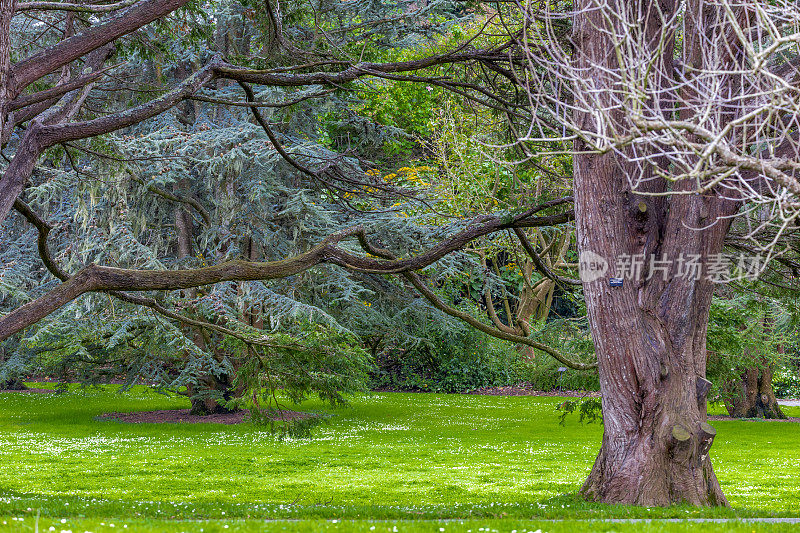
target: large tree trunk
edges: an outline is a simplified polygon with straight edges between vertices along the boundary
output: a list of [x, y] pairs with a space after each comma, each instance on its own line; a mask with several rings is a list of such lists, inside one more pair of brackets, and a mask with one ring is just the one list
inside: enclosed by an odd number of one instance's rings
[[[697, 505], [722, 505], [727, 504], [713, 471], [708, 453], [716, 432], [706, 423], [706, 396], [709, 384], [705, 379], [706, 333], [713, 283], [704, 279], [694, 280], [676, 276], [674, 272], [665, 280], [657, 276], [647, 280], [646, 267], [639, 276], [625, 279], [623, 287], [610, 287], [607, 276], [584, 284], [585, 298], [598, 360], [605, 428], [601, 450], [582, 492], [589, 500], [646, 505], [667, 505], [683, 501]], [[576, 211], [580, 252], [593, 252], [607, 259], [620, 272], [619, 256], [636, 254], [678, 256], [680, 248], [704, 255], [720, 251], [723, 234], [720, 227], [690, 234], [679, 222], [681, 214], [699, 223], [700, 201], [672, 201], [669, 216], [664, 216], [663, 199], [634, 200], [651, 205], [642, 217], [626, 192], [627, 180], [614, 155], [575, 157]]]
[[[667, 183], [653, 172], [656, 167], [668, 172], [669, 161], [655, 154], [646, 161], [624, 152], [593, 153], [581, 140], [576, 142], [574, 161], [574, 185], [578, 243], [582, 264], [595, 253], [608, 262], [608, 271], [595, 280], [584, 276], [584, 293], [598, 362], [605, 426], [601, 450], [581, 493], [591, 501], [652, 506], [684, 502], [696, 505], [727, 505], [708, 456], [716, 431], [706, 422], [706, 396], [709, 384], [705, 379], [707, 322], [714, 284], [708, 278], [680, 275], [680, 258], [692, 253], [706, 258], [720, 252], [730, 221], [707, 222], [736, 211], [736, 203], [712, 195], [649, 195], [669, 191]], [[608, 111], [620, 129], [626, 128], [625, 106], [614, 100], [615, 78], [607, 73], [620, 70], [607, 32], [597, 30], [611, 24], [591, 0], [583, 0], [579, 6], [587, 9], [576, 21], [576, 62], [597, 90], [609, 93]], [[662, 18], [641, 19], [642, 39], [659, 40]], [[673, 75], [673, 43], [668, 40], [657, 68], [666, 77]], [[624, 275], [626, 261], [643, 256], [642, 269], [629, 269], [622, 287], [610, 287], [609, 277]], [[633, 13], [660, 13], [643, 5], [653, 0], [616, 3], [618, 9], [631, 9]], [[669, 270], [664, 273], [649, 269], [651, 257], [670, 260]], [[666, 0], [658, 2], [667, 16], [678, 6]], [[582, 118], [586, 129], [597, 128], [594, 117], [587, 115]], [[674, 191], [691, 185], [673, 184]], [[639, 183], [634, 193], [631, 183]]]
[[769, 367], [761, 368], [748, 368], [739, 379], [726, 384], [723, 399], [727, 410], [731, 417], [740, 418], [787, 419], [786, 415], [781, 411], [773, 390], [772, 380], [773, 370]]

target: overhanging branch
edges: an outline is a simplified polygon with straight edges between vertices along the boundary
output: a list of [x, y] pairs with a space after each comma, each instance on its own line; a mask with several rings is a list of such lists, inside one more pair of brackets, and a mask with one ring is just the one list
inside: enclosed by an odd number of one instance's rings
[[335, 233], [307, 252], [284, 260], [269, 262], [231, 261], [212, 266], [195, 269], [156, 271], [125, 269], [89, 264], [63, 283], [43, 296], [20, 307], [0, 319], [0, 340], [3, 340], [40, 320], [81, 295], [90, 292], [171, 290], [192, 288], [227, 281], [249, 281], [285, 278], [324, 263], [334, 264], [358, 272], [385, 274], [403, 274], [427, 267], [450, 253], [460, 249], [471, 240], [502, 230], [514, 227], [550, 226], [567, 222], [575, 216], [571, 211], [555, 215], [536, 217], [532, 215], [548, 208], [567, 203], [571, 198], [564, 198], [534, 207], [519, 215], [510, 217], [482, 217], [465, 229], [422, 254], [412, 258], [391, 260], [354, 255], [336, 246], [344, 239], [355, 236], [362, 242], [366, 242], [365, 229], [357, 226]]

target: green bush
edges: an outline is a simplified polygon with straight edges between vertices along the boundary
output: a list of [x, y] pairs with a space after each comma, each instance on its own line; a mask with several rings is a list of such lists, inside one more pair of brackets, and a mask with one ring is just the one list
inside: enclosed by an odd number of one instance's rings
[[[599, 391], [599, 377], [596, 369], [581, 371], [566, 367], [552, 357], [537, 354], [536, 358], [521, 358], [515, 366], [515, 370], [520, 380], [528, 383], [537, 390], [547, 391], [557, 389]], [[537, 340], [558, 350], [569, 359], [575, 361], [590, 362], [595, 360], [594, 347], [586, 319], [564, 319], [556, 318], [548, 321], [536, 335]], [[563, 372], [559, 372], [558, 368], [566, 368]]]
[[512, 346], [471, 328], [450, 328], [440, 329], [426, 324], [417, 334], [421, 339], [417, 345], [406, 350], [396, 349], [386, 350], [377, 357], [376, 366], [371, 375], [373, 388], [385, 388], [452, 393], [457, 392], [466, 392], [484, 387], [507, 385], [517, 382], [515, 367], [518, 356]]
[[773, 385], [776, 396], [780, 398], [800, 398], [800, 372], [796, 369], [789, 366], [785, 366], [775, 370], [773, 377]]

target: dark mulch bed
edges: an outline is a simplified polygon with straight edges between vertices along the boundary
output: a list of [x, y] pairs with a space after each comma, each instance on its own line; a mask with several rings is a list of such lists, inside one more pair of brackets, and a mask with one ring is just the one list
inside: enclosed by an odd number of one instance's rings
[[[190, 415], [190, 409], [179, 409], [175, 410], [162, 410], [131, 412], [121, 412], [105, 413], [96, 419], [101, 420], [110, 420], [127, 423], [213, 423], [230, 425], [241, 423], [250, 417], [250, 412], [242, 410], [228, 413], [219, 413], [207, 415]], [[274, 419], [287, 421], [310, 418], [311, 414], [288, 410], [282, 410], [280, 415]]]
[[800, 417], [789, 417], [786, 419], [762, 419], [758, 418], [742, 419], [733, 418], [728, 416], [714, 415], [707, 418], [712, 421], [725, 421], [744, 420], [751, 421], [774, 422], [785, 422], [800, 423]]
[[0, 390], [0, 394], [9, 393], [30, 393], [34, 394], [45, 393], [43, 394], [52, 393], [56, 393], [57, 391], [53, 389], [28, 388], [26, 389], [17, 390], [15, 389], [4, 389]]

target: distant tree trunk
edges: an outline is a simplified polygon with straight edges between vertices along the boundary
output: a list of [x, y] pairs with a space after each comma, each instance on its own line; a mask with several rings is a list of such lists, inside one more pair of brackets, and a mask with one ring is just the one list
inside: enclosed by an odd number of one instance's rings
[[[773, 368], [764, 356], [753, 355], [753, 367], [745, 370], [738, 379], [731, 380], [723, 385], [723, 400], [730, 417], [737, 418], [787, 419], [786, 415], [782, 412], [775, 396], [772, 382]], [[762, 320], [761, 336], [763, 341], [763, 346], [768, 346], [772, 341], [774, 333], [774, 320], [766, 313]], [[784, 353], [784, 347], [780, 343], [775, 347], [778, 353]]]
[[724, 404], [730, 416], [736, 418], [787, 419], [786, 415], [782, 412], [775, 396], [772, 383], [773, 369], [766, 366], [762, 368], [749, 368], [741, 375], [740, 379], [727, 383], [725, 387], [726, 391], [723, 397]]
[[[13, 377], [4, 381], [0, 381], [0, 390], [26, 390], [27, 388], [21, 380], [17, 377]], [[0, 346], [0, 365], [6, 362], [6, 353], [4, 349]]]
[[[232, 396], [231, 379], [226, 375], [217, 376], [210, 373], [198, 380], [198, 383], [187, 385], [187, 393], [191, 402], [191, 414], [202, 415], [230, 412], [231, 411], [219, 403], [219, 399], [230, 400]], [[178, 258], [183, 259], [191, 256], [193, 252], [192, 238], [193, 234], [193, 223], [191, 214], [186, 210], [178, 206], [175, 213], [175, 223], [177, 235]], [[200, 348], [207, 351], [212, 349], [210, 339], [206, 339], [198, 328], [193, 328], [189, 334]], [[190, 194], [187, 180], [180, 180], [176, 185], [176, 194], [186, 196]], [[191, 296], [196, 295], [196, 290], [191, 290]]]
[[189, 385], [187, 388], [191, 403], [190, 414], [203, 416], [206, 415], [232, 412], [233, 411], [221, 405], [220, 399], [226, 401], [231, 400], [233, 396], [233, 392], [231, 380], [228, 375], [216, 376], [212, 374], [208, 374], [201, 379], [197, 385]]

